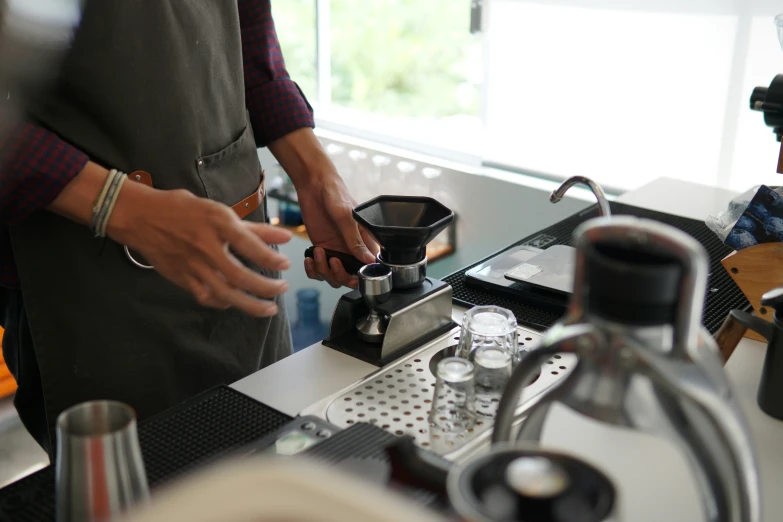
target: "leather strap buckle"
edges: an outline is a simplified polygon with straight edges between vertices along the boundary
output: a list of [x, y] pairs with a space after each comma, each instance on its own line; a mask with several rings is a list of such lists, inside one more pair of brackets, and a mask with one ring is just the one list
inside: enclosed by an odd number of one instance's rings
[[[258, 187], [254, 192], [231, 207], [242, 220], [251, 214], [260, 207], [263, 203], [265, 195], [264, 183], [265, 179], [265, 173], [262, 169], [262, 174], [261, 181]], [[147, 172], [143, 171], [136, 171], [128, 174], [128, 179], [132, 181], [141, 183], [152, 188], [153, 186], [151, 175]], [[141, 269], [151, 270], [155, 267], [143, 263], [136, 259], [126, 245], [124, 249], [126, 256], [132, 264]]]

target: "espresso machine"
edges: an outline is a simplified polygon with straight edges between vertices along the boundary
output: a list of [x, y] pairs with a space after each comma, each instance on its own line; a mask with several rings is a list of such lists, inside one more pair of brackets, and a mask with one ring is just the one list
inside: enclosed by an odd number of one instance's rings
[[[356, 207], [353, 211], [354, 219], [373, 236], [380, 246], [377, 262], [357, 268], [358, 288], [342, 296], [335, 309], [328, 336], [324, 341], [324, 345], [374, 365], [381, 367], [427, 342], [440, 336], [456, 326], [452, 319], [452, 289], [450, 285], [426, 275], [427, 261], [426, 246], [454, 220], [454, 212], [430, 197], [380, 196]], [[327, 256], [343, 259], [344, 255], [328, 251]]]

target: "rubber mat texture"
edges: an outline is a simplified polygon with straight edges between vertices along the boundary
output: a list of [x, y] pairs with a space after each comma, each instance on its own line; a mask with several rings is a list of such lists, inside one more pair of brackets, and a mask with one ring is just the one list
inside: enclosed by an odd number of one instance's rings
[[[290, 417], [225, 386], [221, 386], [205, 392], [166, 412], [139, 423], [138, 433], [150, 487], [153, 488], [186, 472], [272, 433], [290, 421]], [[55, 520], [54, 475], [53, 465], [0, 490], [0, 522], [47, 522]]]
[[[327, 464], [339, 466], [343, 463], [348, 462], [365, 461], [369, 467], [376, 465], [386, 469], [390, 474], [390, 466], [386, 452], [386, 448], [395, 442], [397, 437], [378, 427], [367, 423], [358, 423], [346, 429], [329, 439], [314, 446], [305, 452], [304, 455]], [[435, 509], [443, 509], [442, 500], [434, 493], [423, 489], [396, 484], [396, 488], [410, 500], [415, 503]], [[387, 487], [384, 482], [380, 487]]]
[[[620, 203], [612, 202], [611, 207], [613, 215], [630, 215], [654, 220], [668, 224], [689, 234], [701, 243], [707, 251], [710, 259], [710, 273], [702, 324], [713, 334], [719, 329], [731, 309], [748, 309], [750, 305], [740, 290], [719, 262], [733, 250], [722, 244], [718, 237], [702, 222], [695, 220], [654, 211]], [[550, 312], [504, 295], [500, 295], [465, 283], [465, 273], [472, 268], [490, 259], [499, 253], [495, 253], [473, 265], [445, 277], [444, 281], [452, 286], [455, 303], [468, 307], [491, 304], [507, 308], [514, 313], [520, 325], [541, 331], [550, 328], [560, 317]], [[597, 204], [521, 240], [504, 250], [520, 245], [528, 245], [544, 248], [554, 245], [566, 245], [573, 246], [573, 232], [578, 225], [598, 215]]]

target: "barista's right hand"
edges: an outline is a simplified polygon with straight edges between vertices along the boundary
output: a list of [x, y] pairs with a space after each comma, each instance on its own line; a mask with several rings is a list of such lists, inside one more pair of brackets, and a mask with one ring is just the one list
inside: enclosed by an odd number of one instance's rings
[[[286, 281], [264, 277], [244, 266], [231, 252], [235, 252], [259, 267], [275, 271], [285, 270], [290, 266], [287, 258], [267, 245], [288, 242], [291, 233], [263, 224], [242, 221], [230, 207], [198, 197], [184, 190], [162, 191], [134, 182], [125, 182], [121, 189], [107, 228], [109, 237], [139, 253], [163, 276], [191, 293], [202, 305], [224, 309], [234, 307], [254, 316], [272, 316], [278, 312], [273, 298], [287, 290]], [[108, 170], [90, 161], [46, 208], [51, 211], [85, 225], [90, 222], [95, 201], [109, 174]]]
[[292, 237], [289, 232], [269, 225], [241, 220], [233, 210], [226, 205], [196, 196], [185, 190], [160, 191], [137, 183], [125, 182], [107, 228], [109, 237], [139, 253], [163, 276], [192, 293], [199, 303], [205, 306], [220, 308], [234, 307], [252, 315], [261, 317], [274, 315], [279, 311], [273, 298], [289, 289], [285, 281], [262, 276], [241, 263], [231, 252], [236, 253], [259, 267], [274, 271], [287, 270], [290, 265], [286, 257], [267, 245], [285, 243]]

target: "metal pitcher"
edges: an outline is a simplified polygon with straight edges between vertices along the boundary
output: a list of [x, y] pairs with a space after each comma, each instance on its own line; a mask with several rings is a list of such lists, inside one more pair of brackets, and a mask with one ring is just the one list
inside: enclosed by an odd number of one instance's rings
[[729, 385], [716, 344], [701, 322], [708, 275], [708, 258], [701, 244], [685, 233], [662, 223], [629, 217], [591, 219], [576, 230], [577, 250], [574, 291], [566, 317], [544, 335], [540, 347], [529, 353], [516, 368], [500, 403], [493, 434], [493, 443], [511, 442], [514, 411], [525, 386], [533, 379], [546, 360], [558, 353], [569, 352], [580, 358], [572, 373], [531, 408], [517, 435], [518, 440], [539, 441], [551, 406], [555, 401], [584, 416], [608, 424], [642, 431], [672, 440], [688, 460], [694, 472], [709, 522], [759, 522], [762, 514], [758, 468], [754, 448], [747, 424]]
[[147, 502], [149, 498], [149, 490], [136, 427], [136, 416], [133, 409], [123, 403], [107, 401], [97, 401], [78, 404], [59, 415], [57, 422], [56, 494], [57, 522], [100, 522], [112, 520], [133, 506]]

